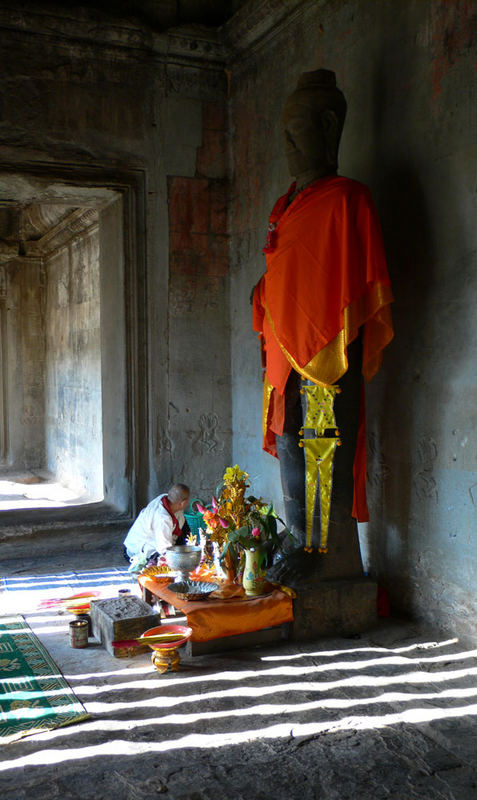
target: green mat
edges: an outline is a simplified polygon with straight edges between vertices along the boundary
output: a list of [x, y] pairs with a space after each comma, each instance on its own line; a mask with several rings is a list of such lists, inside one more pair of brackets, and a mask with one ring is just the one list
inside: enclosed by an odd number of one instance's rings
[[0, 617], [0, 742], [12, 741], [26, 735], [49, 730], [90, 718], [83, 706], [76, 697], [47, 651], [21, 616]]

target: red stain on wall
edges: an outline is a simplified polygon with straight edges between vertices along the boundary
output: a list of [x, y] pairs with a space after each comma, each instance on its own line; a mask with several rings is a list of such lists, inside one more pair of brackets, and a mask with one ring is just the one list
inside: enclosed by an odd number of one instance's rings
[[169, 211], [169, 236], [170, 274], [182, 275], [199, 290], [202, 285], [206, 290], [208, 277], [226, 275], [228, 266], [227, 199], [226, 168], [226, 129], [227, 121], [225, 104], [206, 102], [203, 108], [203, 143], [197, 152], [196, 177], [170, 177], [168, 189]]

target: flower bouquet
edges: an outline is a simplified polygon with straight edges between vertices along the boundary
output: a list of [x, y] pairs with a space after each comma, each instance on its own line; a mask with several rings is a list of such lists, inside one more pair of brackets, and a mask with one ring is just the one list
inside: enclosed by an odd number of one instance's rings
[[273, 505], [251, 495], [246, 497], [245, 492], [249, 486], [248, 475], [237, 465], [226, 469], [216, 497], [212, 498], [211, 508], [207, 508], [197, 505], [198, 509], [203, 515], [203, 519], [206, 525], [206, 535], [216, 544], [220, 554], [220, 562], [229, 580], [233, 580], [240, 565], [243, 572], [246, 551], [251, 551], [257, 554], [255, 561], [258, 570], [262, 569], [264, 563], [274, 552], [282, 547], [282, 541], [278, 533], [278, 523], [282, 524], [284, 533], [293, 539], [292, 534], [274, 510]]

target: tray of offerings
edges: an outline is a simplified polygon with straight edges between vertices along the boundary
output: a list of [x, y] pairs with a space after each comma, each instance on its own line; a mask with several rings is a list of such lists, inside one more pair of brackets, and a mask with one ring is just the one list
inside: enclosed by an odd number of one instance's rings
[[175, 593], [179, 599], [193, 601], [202, 600], [208, 598], [211, 593], [219, 588], [219, 584], [215, 583], [187, 580], [189, 581], [181, 581], [169, 584], [168, 586], [168, 590]]
[[154, 566], [154, 565], [144, 568], [139, 575], [145, 576], [164, 586], [170, 583], [174, 580], [174, 574], [166, 564], [161, 564]]

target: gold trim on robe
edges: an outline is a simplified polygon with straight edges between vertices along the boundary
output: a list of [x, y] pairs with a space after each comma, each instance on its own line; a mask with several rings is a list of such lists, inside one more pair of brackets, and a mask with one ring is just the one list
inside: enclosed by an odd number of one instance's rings
[[266, 303], [264, 307], [270, 327], [282, 351], [294, 370], [304, 378], [310, 380], [316, 385], [329, 386], [336, 383], [348, 370], [347, 346], [358, 336], [360, 326], [364, 325], [362, 373], [366, 381], [370, 381], [378, 370], [382, 360], [382, 351], [392, 338], [393, 332], [390, 304], [393, 298], [390, 287], [379, 283], [373, 286], [370, 292], [349, 304], [343, 311], [343, 329], [305, 365], [300, 366], [282, 344], [278, 336], [271, 316]]
[[321, 518], [319, 551], [326, 553], [327, 547], [332, 485], [332, 473], [334, 453], [339, 442], [339, 438], [317, 438], [315, 439], [304, 439], [299, 443], [305, 450], [306, 472], [306, 541], [307, 547], [311, 546], [314, 512], [318, 483], [320, 495], [320, 518]]
[[268, 417], [270, 405], [271, 397], [273, 391], [273, 387], [268, 380], [266, 373], [264, 377], [263, 396], [263, 408], [262, 425], [263, 435], [265, 436], [267, 432], [268, 424]]

